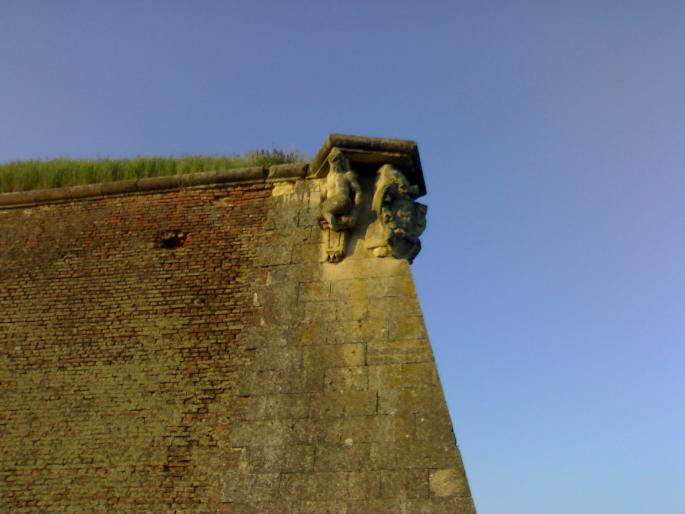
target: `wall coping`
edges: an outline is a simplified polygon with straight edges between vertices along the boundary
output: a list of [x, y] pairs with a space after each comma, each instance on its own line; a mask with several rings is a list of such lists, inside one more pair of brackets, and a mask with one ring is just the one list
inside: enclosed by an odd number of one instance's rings
[[289, 163], [264, 167], [251, 167], [154, 177], [54, 188], [4, 193], [0, 194], [0, 209], [14, 208], [49, 203], [56, 203], [115, 195], [173, 190], [227, 183], [265, 183], [306, 177], [309, 167], [309, 163]]
[[328, 169], [326, 158], [333, 148], [338, 148], [345, 152], [352, 164], [369, 165], [396, 164], [402, 168], [411, 182], [418, 185], [420, 196], [426, 193], [425, 184], [416, 142], [409, 140], [393, 139], [337, 134], [333, 133], [328, 136], [311, 163], [291, 163], [275, 165], [268, 167], [251, 167], [164, 176], [45, 189], [0, 193], [0, 210], [50, 203], [59, 203], [87, 199], [94, 199], [112, 195], [132, 194], [181, 189], [227, 183], [265, 183], [286, 180], [310, 178], [318, 178], [327, 175]]

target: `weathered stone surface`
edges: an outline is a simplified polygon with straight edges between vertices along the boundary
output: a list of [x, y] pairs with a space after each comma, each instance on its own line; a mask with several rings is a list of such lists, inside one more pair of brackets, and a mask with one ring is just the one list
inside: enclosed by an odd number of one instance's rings
[[329, 168], [321, 198], [322, 202], [322, 227], [325, 232], [324, 239], [326, 250], [326, 260], [330, 262], [340, 262], [345, 255], [349, 231], [356, 226], [362, 199], [362, 192], [357, 175], [350, 167], [349, 161], [342, 150], [334, 147], [327, 157]]
[[376, 219], [369, 225], [365, 237], [365, 247], [373, 252], [376, 257], [386, 257], [391, 256], [406, 259], [411, 262], [416, 256], [420, 250], [420, 244], [419, 237], [424, 230], [426, 225], [425, 219], [427, 207], [414, 201], [419, 195], [419, 187], [411, 185], [403, 173], [391, 165], [385, 163], [378, 171], [372, 203], [372, 208]]
[[249, 502], [270, 500], [277, 496], [279, 484], [279, 475], [276, 473], [230, 473], [224, 477], [224, 488], [223, 501], [228, 502]]
[[428, 341], [424, 338], [419, 339], [407, 339], [387, 341], [370, 341], [367, 347], [367, 363], [372, 364], [423, 363], [432, 362], [432, 354]]
[[368, 389], [369, 381], [369, 368], [365, 366], [360, 365], [356, 367], [348, 367], [330, 368], [325, 370], [324, 387], [326, 391], [364, 390]]
[[424, 469], [394, 469], [381, 471], [381, 497], [388, 499], [424, 499], [429, 497], [429, 484], [428, 480], [429, 472]]
[[430, 485], [431, 495], [439, 497], [465, 497], [470, 494], [469, 489], [463, 474], [452, 468], [433, 470], [430, 473]]
[[251, 445], [247, 448], [246, 459], [250, 471], [258, 473], [273, 472], [303, 472], [313, 470], [314, 456], [314, 447], [310, 445], [283, 445], [280, 440], [273, 441], [281, 444], [272, 446], [256, 445]]
[[[13, 511], [295, 513], [441, 513], [474, 514], [474, 510], [437, 374], [407, 259], [410, 254], [377, 258], [363, 239], [375, 218], [372, 203], [376, 173], [386, 163], [402, 171], [413, 194], [425, 192], [415, 143], [337, 136], [328, 141], [322, 161], [312, 168], [293, 166], [249, 169], [230, 176], [221, 171], [200, 176], [92, 186], [87, 189], [0, 196], [0, 313], [0, 358], [1, 408], [0, 511]], [[349, 205], [337, 208], [330, 187], [326, 185], [330, 150], [337, 146], [347, 155], [349, 168], [340, 164], [340, 173], [354, 172], [357, 185], [347, 181]], [[328, 245], [320, 224], [323, 211], [328, 224], [345, 232], [344, 260], [322, 261]], [[390, 207], [395, 216], [409, 205], [402, 202]], [[165, 234], [184, 234], [170, 243]]]
[[285, 419], [295, 419], [308, 417], [309, 411], [310, 399], [308, 395], [303, 395], [299, 393], [293, 393], [285, 395], [279, 394], [256, 396], [252, 397], [248, 403], [246, 418], [252, 420]]
[[362, 343], [348, 343], [346, 344], [319, 346], [307, 346], [303, 348], [303, 365], [306, 369], [327, 368], [340, 368], [356, 366], [363, 366], [365, 362], [366, 345]]
[[353, 416], [372, 415], [377, 412], [377, 395], [375, 391], [351, 391], [337, 392], [316, 393], [311, 395], [311, 403], [310, 416], [313, 418], [331, 418], [347, 416]]
[[316, 469], [327, 471], [355, 471], [368, 469], [369, 464], [370, 448], [369, 443], [354, 442], [350, 439], [346, 439], [342, 444], [332, 445], [328, 445], [318, 444], [316, 454]]
[[434, 414], [438, 413], [443, 414], [447, 413], [443, 397], [439, 388], [435, 387], [423, 387], [419, 388], [390, 389], [379, 392], [379, 403], [378, 412], [384, 414], [408, 414], [412, 413], [423, 414]]

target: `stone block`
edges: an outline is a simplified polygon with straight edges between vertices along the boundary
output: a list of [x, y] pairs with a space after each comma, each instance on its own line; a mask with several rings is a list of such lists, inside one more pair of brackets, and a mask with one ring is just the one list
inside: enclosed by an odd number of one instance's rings
[[351, 472], [348, 476], [348, 498], [351, 500], [376, 499], [381, 497], [381, 471], [361, 471], [359, 472]]
[[301, 392], [314, 392], [323, 390], [323, 385], [324, 369], [304, 369], [282, 370], [278, 370], [263, 370], [246, 373], [244, 377], [241, 381], [241, 390], [242, 394], [253, 395], [268, 395]]
[[370, 468], [375, 470], [394, 469], [398, 469], [398, 452], [400, 449], [394, 440], [393, 442], [375, 442], [370, 444]]
[[265, 347], [257, 349], [253, 365], [254, 369], [261, 370], [290, 369], [300, 368], [302, 359], [302, 352], [300, 348], [286, 347]]
[[327, 391], [366, 390], [368, 387], [368, 373], [369, 369], [366, 367], [359, 366], [355, 367], [329, 368], [325, 370], [324, 383], [324, 390]]
[[385, 414], [409, 414], [413, 413], [424, 414], [447, 414], [445, 402], [440, 388], [434, 387], [424, 387], [420, 388], [392, 389], [379, 391], [379, 412]]
[[416, 295], [411, 277], [400, 275], [401, 276], [357, 278], [357, 277], [332, 281], [331, 297], [336, 300], [347, 301], [366, 299], [380, 302], [382, 300], [392, 305], [405, 300], [410, 301], [413, 299], [415, 305]]
[[427, 339], [403, 339], [405, 340], [375, 341], [369, 341], [367, 348], [367, 361], [369, 365], [378, 364], [426, 363], [433, 363], [433, 356]]
[[375, 414], [377, 406], [377, 398], [375, 392], [361, 391], [349, 391], [345, 392], [332, 392], [313, 394], [311, 400], [310, 414], [312, 418], [332, 418], [346, 416], [358, 416]]
[[430, 491], [432, 496], [441, 497], [459, 496], [464, 497], [471, 495], [469, 489], [464, 473], [459, 470], [451, 468], [445, 469], [430, 470]]
[[422, 316], [408, 316], [393, 320], [389, 325], [389, 339], [392, 340], [415, 339], [427, 339], [427, 334], [423, 318]]
[[323, 471], [357, 471], [366, 469], [369, 464], [370, 449], [368, 443], [350, 442], [346, 443], [330, 445], [319, 444], [316, 448], [316, 452], [315, 469]]
[[453, 444], [445, 443], [441, 441], [432, 441], [412, 439], [405, 441], [398, 445], [399, 449], [397, 456], [397, 467], [402, 468], [446, 468], [450, 466], [455, 466], [458, 458], [456, 447]]
[[281, 429], [283, 422], [279, 420], [258, 423], [253, 422], [241, 423], [236, 424], [233, 428], [230, 441], [231, 445], [237, 448], [241, 448], [250, 445], [259, 445], [261, 439], [265, 436], [265, 432], [276, 432]]
[[[258, 295], [258, 301], [262, 307], [260, 311], [261, 317], [266, 325], [274, 325], [279, 326], [290, 325], [294, 322], [300, 319], [300, 314], [297, 309], [293, 309], [293, 305], [297, 305], [297, 290], [293, 286], [280, 288], [277, 295], [272, 293]], [[331, 310], [334, 314], [334, 308], [332, 305]]]
[[225, 475], [223, 479], [223, 502], [243, 502], [266, 501], [274, 499], [278, 493], [279, 489], [279, 475], [276, 473], [252, 473], [232, 472]]
[[436, 372], [434, 364], [431, 362], [429, 363], [396, 364], [378, 365], [373, 365], [368, 367], [369, 379], [369, 389], [378, 390], [409, 388], [435, 387], [438, 385]]
[[302, 444], [304, 441], [297, 429], [297, 421], [285, 420], [268, 420], [266, 421], [253, 421], [236, 424], [231, 433], [230, 444], [234, 447], [280, 446], [290, 444]]
[[393, 323], [406, 318], [414, 318], [421, 313], [420, 305], [416, 296], [403, 296], [399, 297], [393, 297], [373, 298], [368, 301], [368, 317], [374, 319], [386, 319]]
[[388, 500], [370, 499], [372, 500], [350, 501], [346, 504], [348, 509], [347, 514], [367, 514], [371, 513], [376, 514], [406, 514], [407, 512], [402, 503], [396, 500]]
[[309, 473], [285, 473], [281, 475], [279, 494], [281, 498], [295, 502], [305, 500], [326, 501], [346, 499], [348, 494], [348, 484], [347, 473], [343, 472], [311, 472]]
[[391, 259], [366, 258], [366, 256], [359, 258], [345, 258], [341, 263], [324, 265], [324, 273], [327, 279], [335, 280], [336, 281], [354, 279], [387, 279], [393, 277], [411, 277], [411, 272], [408, 264], [405, 260]]
[[299, 393], [295, 394], [282, 394], [258, 396], [253, 396], [249, 398], [246, 418], [252, 420], [285, 419], [295, 419], [307, 417], [309, 412], [309, 396]]
[[[348, 508], [347, 504], [344, 500], [331, 502], [329, 501], [304, 501], [299, 504], [299, 510], [296, 510], [297, 514], [348, 514]], [[292, 507], [296, 507], [294, 504]]]
[[301, 226], [318, 226], [318, 223], [321, 216], [321, 211], [318, 206], [314, 208], [308, 208], [300, 209], [298, 213], [298, 224]]
[[442, 441], [442, 442], [456, 445], [456, 441], [453, 433], [451, 420], [447, 413], [434, 415], [417, 414], [416, 419], [416, 435], [417, 439], [426, 440]]
[[316, 263], [322, 261], [323, 249], [321, 244], [317, 242], [314, 243], [301, 243], [294, 246], [292, 253], [292, 263], [296, 264], [303, 263]]
[[314, 458], [314, 447], [309, 445], [295, 445], [287, 444], [278, 446], [256, 446], [248, 447], [246, 451], [246, 460], [249, 471], [257, 473], [272, 472], [302, 472], [309, 471], [313, 468]]
[[399, 470], [380, 470], [381, 482], [381, 497], [391, 499], [424, 499], [429, 497], [429, 471], [424, 469], [403, 469]]
[[386, 365], [372, 365], [368, 367], [369, 377], [369, 385], [371, 390], [381, 390], [397, 388], [401, 388], [403, 385], [402, 364], [388, 364]]
[[358, 320], [349, 320], [343, 321], [337, 320], [323, 327], [325, 333], [323, 340], [329, 344], [338, 344], [358, 342], [366, 342], [372, 339], [371, 334], [372, 330], [368, 320], [360, 319]]
[[300, 282], [298, 288], [298, 301], [313, 302], [322, 301], [326, 301], [330, 299], [331, 283], [328, 281], [313, 281], [309, 282]]
[[427, 500], [407, 500], [403, 505], [403, 513], [412, 514], [476, 514], [475, 508], [471, 499], [458, 497], [442, 498], [435, 497]]
[[290, 344], [291, 335], [288, 330], [287, 326], [278, 326], [270, 325], [268, 326], [263, 326], [249, 327], [247, 330], [247, 337], [245, 343], [245, 347], [251, 349], [273, 346], [284, 346]]
[[215, 511], [198, 511], [202, 514], [209, 514], [209, 512], [216, 512], [216, 514], [301, 514], [298, 504], [278, 502], [268, 502], [257, 501], [250, 503], [230, 503], [227, 509]]
[[303, 348], [303, 365], [305, 369], [363, 366], [365, 362], [365, 353], [366, 345], [362, 343], [348, 343], [348, 344], [317, 346], [308, 346]]
[[330, 301], [321, 301], [319, 302], [303, 302], [290, 304], [290, 308], [292, 309], [292, 305], [296, 305], [297, 307], [295, 311], [298, 313], [298, 322], [313, 322], [325, 324], [336, 320], [336, 302]]
[[402, 416], [366, 415], [364, 416], [351, 416], [332, 419], [324, 426], [320, 426], [319, 436], [321, 441], [332, 443], [385, 442], [391, 442], [415, 437], [415, 422], [414, 415]]
[[335, 326], [335, 321], [331, 321], [324, 323], [311, 320], [300, 321], [289, 328], [289, 332], [293, 335], [293, 344], [309, 346], [310, 345], [321, 345], [325, 343], [329, 327]]
[[264, 266], [272, 266], [286, 264], [290, 264], [291, 262], [293, 250], [293, 244], [283, 239], [282, 241], [263, 246], [257, 258], [257, 264]]
[[336, 319], [340, 321], [355, 321], [364, 320], [369, 317], [368, 310], [368, 300], [364, 298], [358, 298], [360, 299], [344, 300], [340, 300], [336, 301]]

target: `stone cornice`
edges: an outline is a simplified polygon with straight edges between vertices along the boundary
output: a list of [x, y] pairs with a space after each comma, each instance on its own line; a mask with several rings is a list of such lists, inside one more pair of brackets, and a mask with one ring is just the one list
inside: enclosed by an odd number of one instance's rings
[[0, 209], [14, 208], [47, 203], [57, 203], [87, 199], [93, 199], [106, 196], [127, 194], [146, 193], [168, 190], [172, 190], [226, 183], [250, 183], [267, 182], [306, 177], [309, 167], [308, 163], [279, 164], [269, 167], [253, 167], [156, 177], [56, 188], [6, 193], [0, 194]]
[[417, 145], [415, 141], [408, 140], [369, 137], [331, 133], [310, 163], [310, 173], [317, 177], [325, 176], [328, 171], [327, 157], [333, 148], [339, 148], [346, 156], [353, 168], [357, 169], [366, 166], [371, 167], [374, 173], [381, 166], [387, 164], [394, 166], [401, 170], [411, 184], [418, 186], [418, 196], [423, 196], [427, 193]]
[[68, 202], [114, 195], [131, 194], [180, 189], [226, 183], [238, 183], [265, 182], [303, 178], [322, 178], [328, 173], [328, 163], [327, 158], [333, 148], [339, 148], [356, 169], [370, 168], [374, 171], [384, 164], [393, 165], [402, 171], [409, 181], [418, 188], [418, 197], [427, 193], [416, 142], [409, 140], [378, 138], [333, 133], [328, 136], [311, 163], [299, 163], [275, 165], [268, 167], [253, 167], [156, 177], [55, 188], [5, 193], [0, 193], [0, 209], [14, 208], [39, 204]]

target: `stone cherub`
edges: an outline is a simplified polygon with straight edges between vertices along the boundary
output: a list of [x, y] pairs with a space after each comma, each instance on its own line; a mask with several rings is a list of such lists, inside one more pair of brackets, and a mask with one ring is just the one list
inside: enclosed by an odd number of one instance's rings
[[339, 149], [334, 148], [328, 158], [330, 169], [326, 181], [326, 188], [322, 195], [322, 216], [332, 229], [337, 231], [351, 229], [356, 225], [357, 209], [361, 202], [361, 189], [355, 173], [350, 168], [349, 161]]
[[351, 170], [349, 161], [340, 149], [334, 148], [328, 156], [329, 170], [326, 180], [325, 189], [322, 194], [322, 227], [328, 230], [327, 255], [327, 260], [331, 262], [339, 262], [344, 256], [345, 245], [348, 231], [356, 226], [359, 208], [362, 200], [361, 188], [355, 172]]

